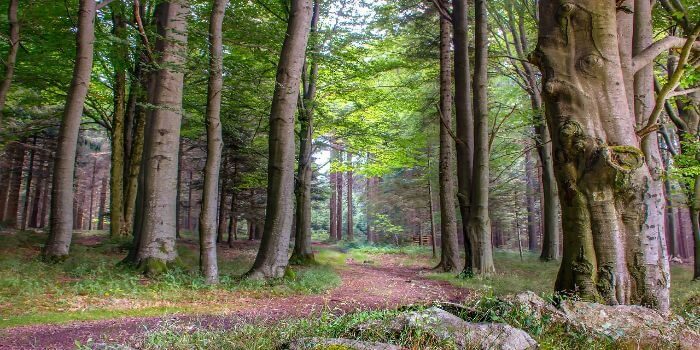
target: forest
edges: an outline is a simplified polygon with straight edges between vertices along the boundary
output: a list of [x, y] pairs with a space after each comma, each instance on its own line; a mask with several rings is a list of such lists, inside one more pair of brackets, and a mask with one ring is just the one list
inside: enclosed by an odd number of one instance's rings
[[331, 350], [466, 349], [698, 349], [700, 345], [700, 2], [687, 0], [0, 0], [0, 349], [250, 349]]

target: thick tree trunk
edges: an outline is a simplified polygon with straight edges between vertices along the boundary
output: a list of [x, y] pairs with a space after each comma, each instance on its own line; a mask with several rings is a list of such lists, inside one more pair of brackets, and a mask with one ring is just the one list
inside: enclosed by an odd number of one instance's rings
[[14, 74], [16, 60], [20, 45], [20, 28], [17, 13], [19, 0], [10, 0], [8, 8], [9, 38], [9, 50], [7, 58], [4, 63], [5, 67], [4, 77], [2, 82], [0, 85], [0, 125], [2, 122], [2, 114], [5, 108], [5, 104], [9, 90], [11, 86]]
[[669, 279], [667, 262], [662, 261], [660, 251], [665, 249], [662, 222], [653, 222], [657, 217], [649, 214], [650, 201], [663, 201], [663, 197], [649, 198], [647, 191], [654, 182], [635, 131], [635, 117], [631, 115], [619, 50], [615, 3], [602, 0], [588, 0], [570, 4], [548, 0], [540, 2], [540, 13], [558, 15], [541, 17], [538, 47], [532, 58], [543, 71], [544, 98], [548, 124], [552, 133], [556, 175], [558, 180], [564, 227], [564, 256], [556, 284], [556, 290], [611, 304], [640, 304], [654, 306], [664, 311], [668, 309], [668, 289]]
[[[126, 89], [127, 80], [126, 71], [124, 62], [128, 60], [128, 48], [121, 42], [115, 42], [113, 62], [115, 69], [114, 96], [113, 100], [114, 110], [112, 118], [111, 141], [111, 153], [110, 186], [111, 190], [110, 195], [110, 236], [114, 237], [125, 234], [132, 228], [125, 229], [124, 205], [125, 143]], [[115, 3], [112, 16], [113, 24], [112, 34], [123, 41], [127, 39], [126, 22], [124, 18], [124, 5]]]
[[23, 145], [18, 143], [13, 143], [11, 147], [12, 161], [11, 170], [9, 181], [9, 187], [7, 197], [7, 202], [4, 215], [5, 221], [8, 227], [17, 228], [17, 229], [21, 228], [19, 217], [19, 208], [23, 171], [25, 156], [25, 150]]
[[454, 51], [455, 111], [456, 123], [456, 135], [458, 139], [456, 146], [458, 187], [458, 198], [460, 209], [463, 236], [464, 240], [465, 259], [464, 270], [467, 275], [472, 273], [471, 244], [468, 233], [468, 225], [470, 209], [470, 201], [471, 179], [473, 171], [474, 139], [474, 119], [471, 96], [471, 82], [470, 61], [468, 49], [469, 40], [468, 33], [468, 0], [453, 0], [453, 17], [454, 35], [453, 39]]
[[143, 200], [142, 217], [139, 230], [140, 242], [136, 261], [146, 274], [151, 275], [159, 274], [167, 270], [167, 265], [176, 259], [178, 253], [175, 249], [176, 230], [176, 215], [175, 206], [177, 186], [177, 163], [182, 111], [182, 95], [187, 38], [186, 18], [188, 9], [186, 1], [158, 3], [155, 14], [159, 37], [156, 43], [160, 68], [155, 75], [155, 86], [152, 101], [154, 109], [148, 121], [146, 142], [144, 151], [143, 182]]
[[489, 170], [489, 162], [490, 152], [489, 148], [488, 85], [487, 67], [488, 63], [488, 47], [487, 8], [485, 0], [475, 0], [475, 65], [473, 86], [474, 114], [475, 123], [474, 134], [474, 155], [471, 198], [471, 209], [469, 221], [469, 236], [472, 243], [472, 265], [475, 273], [484, 274], [496, 272], [493, 262], [491, 231], [489, 212], [489, 187], [490, 183]]
[[295, 157], [294, 134], [294, 114], [299, 95], [299, 87], [309, 33], [312, 10], [311, 0], [292, 0], [290, 10], [287, 32], [280, 57], [270, 117], [268, 178], [268, 195], [265, 224], [262, 242], [252, 269], [246, 274], [250, 278], [278, 278], [284, 275], [289, 260], [288, 249], [291, 234], [294, 184], [294, 161]]
[[[128, 167], [125, 167], [125, 176], [127, 180], [124, 189], [124, 199], [123, 218], [124, 222], [121, 226], [120, 236], [126, 236], [134, 232], [135, 222], [135, 214], [139, 187], [145, 140], [145, 129], [147, 118], [147, 111], [144, 107], [134, 103], [134, 110], [133, 131], [131, 134], [131, 142], [127, 142], [129, 158]], [[149, 98], [146, 92], [150, 82], [141, 69], [138, 69], [136, 76], [137, 81], [132, 84], [131, 91], [134, 101], [148, 102]]]
[[[209, 71], [208, 98], [206, 123], [207, 135], [207, 157], [204, 172], [204, 186], [199, 228], [200, 236], [200, 268], [205, 277], [206, 283], [211, 284], [218, 283], [217, 247], [217, 199], [219, 195], [218, 185], [222, 151], [223, 147], [221, 122], [220, 118], [221, 104], [221, 91], [223, 87], [223, 56], [222, 29], [225, 11], [228, 0], [214, 0], [210, 18], [209, 35], [209, 52], [210, 56]], [[225, 207], [225, 195], [222, 190], [221, 197]]]
[[441, 229], [441, 260], [437, 268], [445, 272], [459, 272], [462, 267], [460, 258], [456, 224], [456, 207], [454, 202], [455, 186], [453, 180], [453, 156], [454, 142], [451, 137], [449, 129], [452, 124], [452, 80], [450, 47], [451, 43], [451, 26], [448, 20], [440, 17], [440, 99], [438, 115], [440, 119], [440, 149], [439, 166]]
[[95, 37], [94, 32], [96, 9], [96, 2], [92, 0], [80, 0], [79, 5], [76, 58], [71, 86], [70, 86], [58, 137], [58, 144], [54, 163], [49, 238], [43, 252], [44, 258], [48, 260], [62, 260], [69, 254], [69, 249], [72, 237], [73, 203], [73, 179], [78, 137], [84, 105], [91, 78]]

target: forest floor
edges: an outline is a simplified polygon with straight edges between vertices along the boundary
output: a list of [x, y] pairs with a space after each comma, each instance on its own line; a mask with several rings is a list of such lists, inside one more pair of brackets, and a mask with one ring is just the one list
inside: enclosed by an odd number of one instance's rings
[[[0, 270], [0, 349], [68, 349], [82, 343], [101, 342], [139, 344], [147, 334], [166, 325], [185, 324], [192, 328], [227, 329], [245, 324], [273, 323], [281, 320], [318, 317], [325, 314], [343, 314], [356, 311], [394, 309], [413, 304], [428, 304], [439, 301], [462, 302], [469, 296], [467, 290], [445, 281], [429, 278], [431, 259], [401, 254], [383, 254], [381, 250], [370, 252], [344, 252], [334, 246], [319, 244], [315, 246], [320, 266], [308, 270], [300, 269], [293, 281], [281, 281], [275, 284], [240, 286], [241, 281], [224, 281], [224, 288], [196, 288], [197, 281], [188, 281], [196, 287], [177, 281], [170, 285], [168, 281], [150, 282], [126, 272], [113, 273], [101, 263], [116, 262], [118, 244], [107, 244], [103, 235], [79, 235], [74, 247], [75, 255], [99, 260], [95, 255], [115, 256], [99, 263], [75, 263], [77, 267], [62, 271], [49, 271], [55, 267], [31, 266], [36, 263], [38, 232], [19, 239], [19, 232], [3, 233], [2, 240], [18, 242], [20, 249], [4, 243], [0, 248], [0, 266], [14, 266], [11, 272]], [[255, 243], [240, 240], [233, 249], [221, 248], [222, 265], [247, 265], [255, 248]], [[183, 240], [181, 246], [197, 251], [194, 241]], [[8, 263], [11, 257], [17, 258], [16, 264]], [[10, 278], [11, 273], [16, 274], [17, 281]], [[177, 279], [184, 277], [175, 275], [169, 278]]]

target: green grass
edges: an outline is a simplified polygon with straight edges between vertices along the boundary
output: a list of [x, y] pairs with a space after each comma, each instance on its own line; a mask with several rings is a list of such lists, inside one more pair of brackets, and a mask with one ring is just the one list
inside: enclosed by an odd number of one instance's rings
[[[197, 252], [190, 246], [182, 245], [178, 248], [183, 267], [175, 268], [157, 279], [147, 279], [136, 271], [116, 265], [125, 255], [128, 241], [108, 240], [93, 246], [73, 244], [69, 258], [61, 264], [46, 264], [37, 257], [45, 238], [45, 234], [30, 232], [0, 234], [0, 328], [20, 325], [42, 323], [59, 323], [77, 320], [91, 320], [122, 316], [153, 316], [176, 312], [189, 313], [205, 312], [210, 305], [213, 313], [226, 308], [221, 301], [242, 295], [259, 298], [305, 294], [317, 294], [340, 285], [341, 281], [332, 265], [323, 264], [307, 267], [294, 267], [294, 273], [282, 279], [264, 282], [260, 281], [244, 280], [237, 278], [251, 267], [255, 252], [243, 252], [232, 257], [228, 253], [226, 260], [220, 257], [221, 284], [213, 287], [206, 285], [197, 270], [198, 262]], [[85, 239], [84, 234], [77, 239]]]

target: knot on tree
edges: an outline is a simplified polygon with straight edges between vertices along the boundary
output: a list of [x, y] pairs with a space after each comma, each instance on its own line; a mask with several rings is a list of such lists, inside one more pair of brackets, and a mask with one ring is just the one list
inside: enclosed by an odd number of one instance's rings
[[622, 146], [607, 146], [603, 147], [602, 152], [603, 156], [607, 163], [609, 165], [613, 168], [622, 173], [627, 174], [639, 168], [644, 164], [645, 158], [643, 152], [637, 147], [620, 145]]
[[591, 76], [597, 76], [600, 70], [604, 65], [604, 61], [603, 57], [597, 54], [590, 54], [585, 56], [584, 56], [578, 60], [577, 65], [579, 70], [584, 73]]

